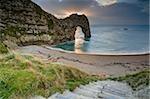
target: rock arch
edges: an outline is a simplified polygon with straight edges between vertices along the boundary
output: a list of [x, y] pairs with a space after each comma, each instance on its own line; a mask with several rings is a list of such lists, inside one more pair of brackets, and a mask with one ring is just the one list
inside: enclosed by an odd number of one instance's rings
[[91, 34], [89, 22], [87, 17], [83, 14], [84, 15], [73, 14], [68, 17], [62, 20], [66, 23], [66, 25], [70, 26], [70, 28], [76, 28], [71, 30], [75, 30], [72, 32], [74, 32], [73, 37], [75, 34], [76, 29], [78, 26], [82, 28], [82, 32], [84, 33], [85, 40], [88, 40], [91, 36]]
[[88, 40], [91, 36], [90, 28], [88, 18], [84, 15], [73, 14], [68, 17], [63, 19], [59, 19], [51, 14], [46, 12], [39, 6], [30, 0], [0, 0], [0, 13], [1, 11], [0, 18], [0, 32], [4, 35], [0, 35], [0, 42], [1, 40], [4, 42], [6, 41], [5, 45], [9, 46], [10, 42], [20, 46], [36, 44], [46, 44], [51, 45], [60, 43], [68, 41], [74, 40], [75, 30], [76, 32], [76, 27], [79, 26], [81, 27], [84, 34], [85, 40]]

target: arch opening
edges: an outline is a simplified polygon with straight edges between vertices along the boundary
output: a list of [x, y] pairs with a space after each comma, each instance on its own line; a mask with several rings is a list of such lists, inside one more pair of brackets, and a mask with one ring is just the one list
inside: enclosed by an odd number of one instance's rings
[[79, 25], [78, 27], [77, 25], [74, 37], [75, 38], [74, 47], [74, 51], [77, 53], [84, 53], [85, 50], [87, 50], [88, 42], [86, 42], [85, 38], [85, 34], [84, 34], [82, 29]]
[[[84, 40], [89, 41], [91, 36], [91, 32], [90, 32], [90, 25], [89, 24], [88, 18], [83, 14], [83, 15], [73, 14], [68, 17], [68, 18], [65, 19], [71, 20], [72, 23], [69, 24], [72, 24], [73, 28], [76, 28], [76, 31], [78, 27], [80, 27], [82, 31], [82, 32], [84, 34]], [[69, 18], [69, 19], [68, 18]], [[69, 22], [69, 21], [68, 21]], [[73, 23], [73, 24], [72, 23]]]

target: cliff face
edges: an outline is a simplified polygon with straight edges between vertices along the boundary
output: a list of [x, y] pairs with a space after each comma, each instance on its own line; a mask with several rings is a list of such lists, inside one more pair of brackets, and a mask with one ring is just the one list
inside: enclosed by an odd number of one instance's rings
[[16, 45], [24, 46], [22, 45], [36, 44], [40, 44], [42, 43], [51, 45], [52, 44], [56, 44], [62, 42], [69, 41], [74, 39], [74, 34], [77, 26], [80, 26], [82, 29], [85, 35], [85, 38], [87, 38], [91, 37], [88, 19], [87, 18], [85, 15], [80, 15], [74, 14], [64, 19], [58, 19], [52, 15], [44, 11], [37, 5], [30, 0], [0, 0], [0, 38], [7, 46], [12, 48], [18, 46]]

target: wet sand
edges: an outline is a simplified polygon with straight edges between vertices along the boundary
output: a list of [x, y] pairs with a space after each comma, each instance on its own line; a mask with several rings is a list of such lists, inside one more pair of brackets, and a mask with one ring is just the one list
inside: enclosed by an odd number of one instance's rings
[[46, 62], [55, 62], [59, 64], [65, 64], [63, 65], [74, 67], [79, 69], [90, 74], [95, 75], [102, 75], [107, 76], [111, 75], [114, 76], [123, 75], [131, 73], [133, 73], [147, 69], [149, 69], [149, 60], [150, 54], [145, 54], [127, 55], [101, 55], [83, 54], [69, 53], [57, 50], [50, 49], [46, 46], [40, 46], [33, 45], [29, 46], [21, 47], [15, 50], [15, 51], [20, 53], [21, 54], [31, 54], [41, 59]]

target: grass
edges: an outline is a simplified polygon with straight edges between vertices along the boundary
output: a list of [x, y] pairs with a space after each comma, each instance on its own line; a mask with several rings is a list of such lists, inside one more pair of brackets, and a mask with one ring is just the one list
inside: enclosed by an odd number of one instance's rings
[[6, 29], [2, 32], [4, 37], [7, 35], [18, 38], [22, 36], [21, 35], [25, 34], [25, 29], [18, 26], [7, 26], [7, 29]]
[[[94, 81], [102, 79], [102, 78], [96, 76], [92, 76], [85, 73], [77, 69], [69, 67], [67, 67], [57, 64], [48, 63], [44, 63], [42, 60], [32, 56], [28, 55], [20, 55], [16, 53], [9, 53], [7, 47], [2, 43], [0, 43], [0, 97], [3, 99], [25, 99], [29, 97], [29, 96], [40, 95], [46, 97], [47, 97], [57, 92], [62, 92], [66, 89], [71, 90], [71, 91], [81, 84], [83, 85], [88, 83]], [[146, 70], [135, 74], [122, 76], [118, 77], [108, 78], [109, 79], [128, 83], [132, 88], [135, 91], [145, 87], [149, 85], [149, 75], [150, 71]]]
[[92, 76], [94, 77], [87, 77], [89, 76], [85, 77], [83, 79], [83, 77], [80, 79], [75, 80], [77, 79], [71, 79], [67, 80], [67, 82], [66, 86], [67, 84], [66, 88], [72, 91], [74, 90], [72, 89], [74, 89], [78, 86], [82, 84], [82, 85], [87, 84], [92, 81], [97, 81], [99, 79], [95, 76], [96, 77]]
[[6, 46], [0, 41], [0, 54], [4, 54], [8, 53], [8, 50]]
[[149, 70], [145, 70], [134, 74], [131, 74], [123, 76], [110, 78], [109, 79], [117, 81], [125, 82], [131, 86], [134, 91], [139, 90], [148, 86], [149, 86], [149, 82], [150, 80], [149, 76], [150, 72]]
[[0, 97], [2, 97], [2, 99], [21, 98], [26, 98], [29, 96], [40, 95], [46, 97], [47, 97], [55, 93], [56, 92], [61, 92], [65, 90], [66, 89], [73, 90], [73, 89], [81, 84], [86, 84], [91, 81], [94, 81], [100, 79], [100, 78], [94, 76], [90, 76], [87, 74], [77, 69], [71, 68], [56, 64], [46, 63], [42, 62], [42, 60], [36, 58], [31, 56], [15, 54], [12, 54], [14, 53], [3, 56], [1, 54], [0, 61]]

